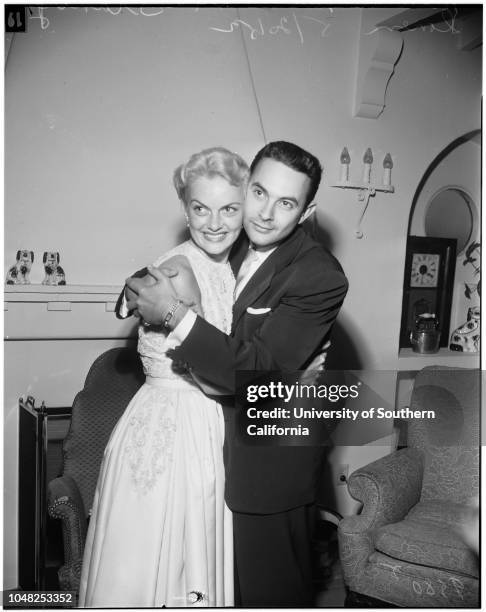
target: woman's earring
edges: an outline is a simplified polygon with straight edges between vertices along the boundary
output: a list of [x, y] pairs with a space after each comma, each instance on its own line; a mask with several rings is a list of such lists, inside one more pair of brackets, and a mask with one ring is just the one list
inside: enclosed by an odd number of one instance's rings
[[189, 219], [187, 213], [185, 216], [186, 222], [186, 226], [189, 227]]

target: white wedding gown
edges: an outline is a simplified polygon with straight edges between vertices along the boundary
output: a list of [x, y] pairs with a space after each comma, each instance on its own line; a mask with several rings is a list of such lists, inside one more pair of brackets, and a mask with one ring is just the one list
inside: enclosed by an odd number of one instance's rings
[[[114, 430], [106, 447], [95, 495], [82, 568], [79, 605], [87, 607], [233, 606], [233, 559], [232, 516], [224, 501], [224, 471], [223, 458], [224, 424], [221, 406], [203, 394], [188, 374], [175, 374], [172, 361], [165, 354], [175, 343], [161, 333], [140, 325], [138, 346], [147, 379], [130, 403]], [[216, 263], [189, 241], [180, 245], [157, 260], [156, 265], [176, 254], [186, 255], [191, 265], [200, 288], [204, 318], [226, 333], [230, 333], [234, 285], [235, 281], [228, 263]]]

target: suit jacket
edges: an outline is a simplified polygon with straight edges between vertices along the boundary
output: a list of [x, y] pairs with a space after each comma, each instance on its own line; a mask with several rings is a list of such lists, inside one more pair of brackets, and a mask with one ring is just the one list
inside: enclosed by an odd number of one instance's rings
[[[315, 355], [328, 337], [347, 291], [348, 284], [339, 262], [324, 248], [308, 236], [299, 226], [259, 267], [234, 304], [232, 334], [228, 336], [199, 317], [188, 336], [174, 351], [174, 358], [186, 363], [196, 374], [233, 395], [235, 386], [235, 371], [241, 370], [292, 371], [303, 369]], [[323, 446], [248, 446], [238, 441], [238, 420], [234, 403], [226, 400], [223, 404], [226, 424], [225, 448], [226, 488], [225, 496], [228, 505], [233, 511], [264, 514], [279, 512], [314, 501], [316, 480], [322, 463]], [[232, 255], [231, 260], [236, 273], [246, 252], [245, 244], [240, 241]], [[250, 309], [260, 309], [260, 313], [253, 313]]]

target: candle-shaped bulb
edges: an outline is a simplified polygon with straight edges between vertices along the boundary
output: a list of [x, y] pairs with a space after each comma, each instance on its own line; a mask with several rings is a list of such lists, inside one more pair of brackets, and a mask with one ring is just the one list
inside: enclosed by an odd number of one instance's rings
[[370, 183], [371, 175], [371, 165], [373, 162], [373, 157], [372, 153], [371, 148], [367, 148], [363, 158], [364, 165], [363, 174], [363, 183]]
[[370, 166], [373, 162], [373, 157], [372, 153], [371, 148], [367, 148], [367, 149], [364, 155], [363, 160], [365, 164], [370, 164]]
[[387, 153], [384, 159], [383, 164], [384, 169], [383, 184], [387, 186], [391, 186], [391, 170], [393, 167], [393, 162], [390, 154], [388, 153]]
[[385, 157], [383, 163], [383, 167], [386, 169], [390, 169], [390, 171], [393, 167], [393, 162], [390, 154], [388, 152]]
[[340, 157], [341, 167], [341, 176], [340, 178], [341, 182], [346, 182], [349, 178], [349, 165], [351, 160], [347, 147], [344, 147]]

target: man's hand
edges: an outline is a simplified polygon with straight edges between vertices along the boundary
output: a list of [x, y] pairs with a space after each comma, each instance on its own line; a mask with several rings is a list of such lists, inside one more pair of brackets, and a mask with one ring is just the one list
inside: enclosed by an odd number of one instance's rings
[[[145, 286], [147, 287], [155, 285], [157, 281], [153, 274], [149, 273], [142, 277], [130, 277], [126, 282], [124, 292], [127, 306], [129, 311], [132, 311], [133, 315], [137, 317], [140, 317], [137, 307], [137, 301], [140, 289]], [[166, 267], [161, 268], [163, 272], [168, 278], [172, 278], [178, 274], [178, 271], [172, 268]], [[128, 280], [133, 281], [133, 279], [137, 281], [136, 285], [131, 283], [129, 285]]]
[[162, 272], [158, 269], [152, 266], [147, 267], [149, 274], [143, 278], [130, 278], [126, 280], [126, 288], [127, 305], [130, 310], [138, 311], [139, 314], [146, 323], [153, 325], [162, 325], [170, 309], [174, 303], [179, 298], [172, 284], [170, 278], [176, 275], [177, 271], [166, 269]]
[[[131, 311], [134, 316], [138, 318], [140, 316], [138, 311], [136, 307], [136, 301], [138, 297], [138, 293], [131, 289], [126, 285], [125, 286], [124, 293], [127, 307], [129, 311]], [[138, 279], [140, 281], [140, 286], [151, 286], [156, 282], [151, 274], [146, 274], [145, 276]]]

